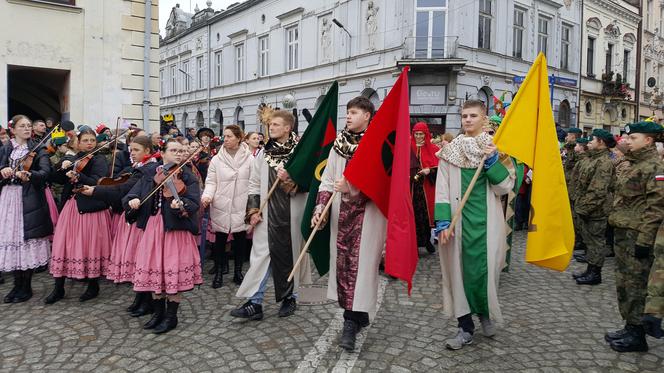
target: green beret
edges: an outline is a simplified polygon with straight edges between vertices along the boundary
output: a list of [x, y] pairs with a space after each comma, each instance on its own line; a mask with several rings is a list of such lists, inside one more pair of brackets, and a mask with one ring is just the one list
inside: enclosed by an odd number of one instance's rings
[[107, 135], [102, 133], [96, 136], [96, 140], [97, 142], [101, 142], [108, 141], [108, 139], [109, 139]]
[[592, 136], [594, 136], [601, 139], [607, 140], [611, 140], [613, 137], [613, 135], [608, 131], [604, 129], [594, 129], [592, 132]]
[[581, 137], [576, 140], [577, 145], [578, 144], [588, 144], [590, 140], [589, 138]]
[[496, 124], [500, 125], [502, 123], [502, 119], [501, 117], [497, 115], [492, 115], [494, 116], [489, 117], [489, 121]]
[[53, 145], [58, 146], [60, 146], [64, 144], [68, 141], [68, 138], [65, 136], [61, 136], [63, 137], [56, 137], [52, 139], [52, 141]]
[[664, 127], [654, 122], [646, 121], [643, 121], [635, 123], [626, 125], [624, 129], [626, 134], [637, 133], [646, 133], [653, 134], [660, 133], [664, 132]]
[[576, 127], [572, 127], [567, 130], [567, 133], [581, 134], [582, 132], [582, 130]]

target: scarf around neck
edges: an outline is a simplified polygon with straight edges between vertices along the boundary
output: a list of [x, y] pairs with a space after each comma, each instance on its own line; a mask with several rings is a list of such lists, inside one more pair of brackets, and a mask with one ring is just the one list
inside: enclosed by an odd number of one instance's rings
[[264, 148], [264, 156], [266, 161], [271, 168], [277, 168], [284, 165], [289, 160], [292, 153], [297, 143], [295, 134], [291, 133], [288, 140], [283, 144], [280, 143], [275, 140], [271, 139], [267, 142]]
[[359, 133], [354, 133], [345, 128], [343, 131], [338, 134], [335, 140], [333, 147], [336, 153], [348, 160], [350, 160], [356, 151], [360, 141], [366, 132], [366, 130]]
[[492, 137], [488, 133], [484, 132], [475, 137], [471, 137], [464, 135], [460, 135], [446, 145], [437, 153], [438, 157], [460, 168], [475, 168], [479, 167], [484, 154], [483, 150], [485, 146], [492, 142]]

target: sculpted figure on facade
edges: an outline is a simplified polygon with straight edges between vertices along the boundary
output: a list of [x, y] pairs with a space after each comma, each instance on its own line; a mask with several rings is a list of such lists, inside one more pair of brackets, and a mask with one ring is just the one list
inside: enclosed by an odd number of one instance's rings
[[368, 36], [369, 50], [376, 50], [376, 35], [378, 28], [378, 20], [377, 16], [379, 9], [379, 7], [375, 5], [373, 1], [369, 1], [367, 4], [366, 22], [367, 32]]
[[332, 40], [331, 29], [332, 25], [328, 18], [323, 18], [321, 22], [321, 62], [329, 62], [331, 59], [331, 52]]

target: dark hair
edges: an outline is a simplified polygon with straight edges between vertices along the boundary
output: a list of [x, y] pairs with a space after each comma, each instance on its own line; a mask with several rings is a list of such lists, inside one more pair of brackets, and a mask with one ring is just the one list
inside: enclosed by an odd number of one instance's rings
[[41, 119], [37, 119], [33, 121], [33, 125], [37, 123], [41, 123], [45, 124], [45, 121]]
[[244, 135], [242, 129], [237, 125], [228, 125], [224, 128], [224, 132], [226, 130], [230, 130], [236, 138], [240, 139], [241, 141], [244, 137]]
[[614, 148], [617, 144], [617, 143], [614, 137], [607, 138], [603, 138], [597, 137], [597, 139], [601, 141], [605, 144], [607, 148]]
[[290, 125], [291, 129], [293, 129], [295, 125], [295, 118], [291, 112], [286, 110], [277, 110], [272, 113], [271, 118], [279, 118], [283, 119], [286, 123]]
[[358, 96], [348, 101], [347, 106], [347, 110], [352, 108], [356, 108], [364, 111], [370, 113], [371, 116], [373, 116], [375, 112], [375, 107], [373, 103], [367, 98], [363, 96]]
[[475, 99], [471, 99], [465, 101], [462, 106], [462, 110], [470, 108], [480, 108], [483, 113], [486, 113], [487, 107], [486, 109], [486, 105], [483, 101]]
[[24, 119], [31, 123], [32, 123], [31, 119], [25, 115], [20, 114], [13, 116], [11, 119], [8, 127], [10, 128], [14, 128], [15, 124], [20, 120]]
[[136, 143], [138, 144], [149, 151], [149, 153], [153, 153], [154, 149], [152, 144], [150, 140], [147, 136], [142, 135], [140, 136], [133, 137], [131, 143]]
[[88, 127], [80, 131], [77, 136], [79, 141], [80, 141], [83, 135], [92, 135], [95, 139], [96, 142], [97, 133], [92, 129]]

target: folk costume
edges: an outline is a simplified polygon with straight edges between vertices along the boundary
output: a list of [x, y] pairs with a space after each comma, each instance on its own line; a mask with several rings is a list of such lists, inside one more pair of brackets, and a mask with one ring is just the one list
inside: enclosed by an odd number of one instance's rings
[[454, 229], [454, 236], [440, 246], [440, 258], [442, 274], [443, 306], [445, 316], [458, 318], [460, 330], [472, 336], [474, 329], [471, 314], [479, 315], [483, 325], [488, 327], [491, 319], [501, 323], [502, 319], [497, 293], [500, 273], [505, 263], [506, 245], [506, 226], [500, 196], [508, 194], [514, 185], [515, 177], [499, 160], [496, 152], [482, 164], [483, 148], [493, 140], [489, 134], [483, 133], [475, 137], [460, 135], [442, 149], [439, 155], [440, 159], [436, 185], [435, 212], [438, 232], [449, 226], [454, 213], [478, 167], [483, 168], [457, 223]]
[[[248, 303], [230, 313], [236, 317], [262, 319], [262, 304], [268, 279], [271, 275], [274, 281], [276, 302], [283, 302], [280, 311], [280, 316], [284, 317], [292, 314], [296, 307], [296, 292], [300, 281], [308, 282], [310, 273], [306, 265], [300, 268], [300, 276], [295, 276], [293, 282], [288, 282], [287, 279], [293, 267], [294, 259], [298, 257], [303, 240], [300, 228], [306, 200], [306, 193], [297, 193], [297, 186], [291, 181], [286, 182], [280, 181], [262, 214], [263, 221], [257, 225], [253, 231], [253, 244], [250, 260], [250, 266], [236, 294], [237, 297], [251, 298]], [[284, 145], [271, 138], [266, 145], [263, 154], [254, 159], [248, 186], [247, 221], [251, 215], [259, 211], [261, 203], [267, 197], [268, 191], [277, 179], [277, 170], [285, 165], [290, 158], [297, 142], [293, 132]]]
[[[31, 298], [32, 294], [31, 282], [34, 269], [47, 264], [49, 260], [50, 242], [48, 238], [53, 233], [53, 227], [50, 219], [44, 191], [46, 180], [50, 172], [50, 164], [46, 150], [40, 148], [29, 169], [30, 177], [29, 182], [24, 182], [17, 178], [3, 179], [0, 186], [0, 272], [14, 272], [14, 286], [4, 299], [4, 303], [18, 303], [26, 301]], [[15, 168], [20, 160], [37, 144], [33, 140], [21, 145], [13, 139], [5, 145], [0, 148], [0, 170], [8, 167]]]
[[[430, 252], [436, 251], [431, 242], [431, 230], [434, 226], [434, 207], [435, 191], [436, 169], [438, 166], [438, 158], [435, 156], [439, 149], [437, 146], [431, 143], [431, 135], [428, 126], [422, 122], [417, 122], [412, 130], [411, 141], [411, 193], [416, 225], [417, 247], [425, 247]], [[416, 132], [423, 132], [425, 136], [423, 143], [417, 143], [414, 134]], [[424, 169], [430, 169], [429, 175], [419, 174], [419, 172]]]

